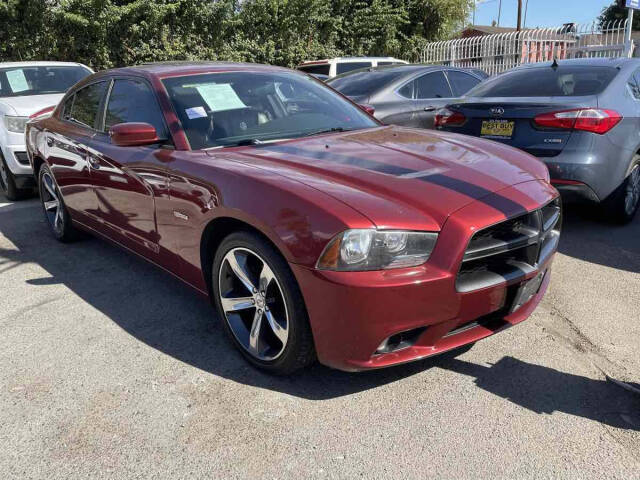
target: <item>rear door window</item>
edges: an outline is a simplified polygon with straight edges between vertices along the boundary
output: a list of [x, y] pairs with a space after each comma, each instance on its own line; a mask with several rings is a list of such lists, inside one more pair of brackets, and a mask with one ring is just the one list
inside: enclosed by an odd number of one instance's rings
[[477, 85], [480, 81], [479, 79], [469, 74], [463, 72], [455, 71], [448, 71], [447, 74], [450, 83], [453, 90], [453, 94], [458, 97], [463, 95]]
[[151, 124], [155, 127], [159, 138], [165, 138], [169, 136], [163, 119], [163, 115], [156, 98], [148, 84], [141, 80], [133, 79], [116, 79], [110, 94], [105, 114], [105, 121], [104, 130], [107, 131], [114, 125], [121, 123], [134, 122], [142, 122]]
[[452, 98], [452, 93], [448, 83], [442, 71], [425, 74], [415, 80], [414, 94], [416, 99], [447, 98]]
[[469, 92], [469, 96], [478, 97], [536, 97], [559, 96], [585, 96], [596, 95], [605, 90], [619, 71], [614, 67], [588, 66], [561, 66], [554, 68], [549, 66], [529, 68], [525, 68], [505, 73], [485, 81]]
[[341, 62], [337, 63], [336, 68], [336, 72], [338, 75], [344, 73], [355, 70], [363, 68], [372, 67], [372, 62]]
[[82, 88], [75, 93], [75, 99], [73, 102], [67, 119], [73, 121], [91, 129], [95, 129], [97, 125], [97, 115], [106, 90], [107, 82], [101, 81]]

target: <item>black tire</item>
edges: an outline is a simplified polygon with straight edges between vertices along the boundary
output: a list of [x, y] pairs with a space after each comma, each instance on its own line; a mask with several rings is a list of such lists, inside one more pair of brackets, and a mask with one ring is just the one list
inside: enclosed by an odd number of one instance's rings
[[606, 212], [611, 219], [617, 223], [626, 224], [633, 220], [640, 206], [640, 156], [636, 155], [633, 160], [631, 169], [629, 174], [618, 188], [603, 202]]
[[[212, 286], [213, 302], [224, 329], [233, 343], [247, 360], [255, 366], [272, 374], [286, 375], [316, 362], [316, 357], [313, 339], [303, 298], [296, 280], [283, 256], [267, 241], [257, 234], [240, 230], [225, 237], [215, 253], [212, 268]], [[286, 309], [286, 328], [288, 332], [286, 343], [281, 344], [281, 351], [275, 359], [262, 359], [257, 357], [246, 344], [242, 342], [232, 328], [223, 308], [220, 291], [221, 285], [232, 277], [227, 256], [239, 251], [257, 254], [259, 260], [267, 264], [277, 281], [270, 284], [282, 294], [279, 298]], [[242, 323], [236, 320], [234, 328], [248, 328], [245, 322], [250, 322], [259, 309], [254, 299], [252, 307], [244, 307], [248, 318]], [[274, 328], [264, 327], [267, 335]], [[249, 271], [249, 261], [244, 264], [245, 269]], [[240, 289], [250, 290], [242, 283]], [[269, 302], [268, 293], [262, 296]], [[256, 277], [253, 283], [261, 284]], [[254, 297], [260, 293], [254, 289]], [[269, 309], [266, 303], [265, 315]]]
[[9, 200], [14, 201], [22, 199], [25, 194], [24, 190], [18, 189], [16, 185], [14, 177], [11, 171], [10, 171], [2, 154], [0, 152], [0, 190]]
[[[53, 236], [59, 241], [65, 243], [74, 241], [79, 237], [79, 233], [72, 224], [71, 218], [67, 210], [52, 172], [47, 164], [43, 164], [38, 175], [38, 186], [41, 203], [46, 222]], [[54, 211], [47, 207], [47, 202], [50, 202], [55, 195], [58, 205], [58, 210]]]

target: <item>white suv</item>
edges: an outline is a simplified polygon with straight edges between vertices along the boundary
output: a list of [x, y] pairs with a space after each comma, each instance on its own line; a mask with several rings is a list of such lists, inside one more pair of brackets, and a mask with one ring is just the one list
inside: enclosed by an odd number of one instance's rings
[[327, 78], [332, 78], [343, 73], [358, 69], [377, 66], [401, 64], [407, 64], [408, 62], [391, 57], [337, 57], [337, 58], [314, 61], [306, 61], [296, 67], [299, 70], [318, 77], [322, 79]]
[[10, 200], [15, 200], [34, 190], [35, 182], [26, 152], [24, 134], [26, 121], [51, 107], [55, 107], [68, 89], [73, 85], [93, 72], [89, 67], [77, 63], [55, 62], [8, 62], [0, 64], [0, 191]]

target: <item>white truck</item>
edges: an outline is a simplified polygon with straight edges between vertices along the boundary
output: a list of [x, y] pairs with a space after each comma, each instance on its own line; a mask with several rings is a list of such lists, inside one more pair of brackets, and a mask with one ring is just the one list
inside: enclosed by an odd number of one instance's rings
[[26, 123], [32, 118], [55, 107], [68, 89], [73, 85], [93, 72], [89, 67], [78, 63], [60, 62], [10, 62], [0, 63], [0, 192], [10, 200], [16, 200], [32, 192], [35, 182], [26, 152], [24, 134]]

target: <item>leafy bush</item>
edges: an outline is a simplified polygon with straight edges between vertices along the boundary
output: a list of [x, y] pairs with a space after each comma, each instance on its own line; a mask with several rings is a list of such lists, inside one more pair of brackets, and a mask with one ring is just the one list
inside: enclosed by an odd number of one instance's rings
[[0, 0], [0, 24], [5, 26], [0, 31], [0, 61], [40, 59], [78, 61], [99, 69], [163, 60], [226, 60], [268, 63], [292, 67], [303, 60], [346, 55], [390, 55], [410, 60], [417, 58], [425, 41], [445, 37], [461, 26], [474, 0], [126, 0]]

